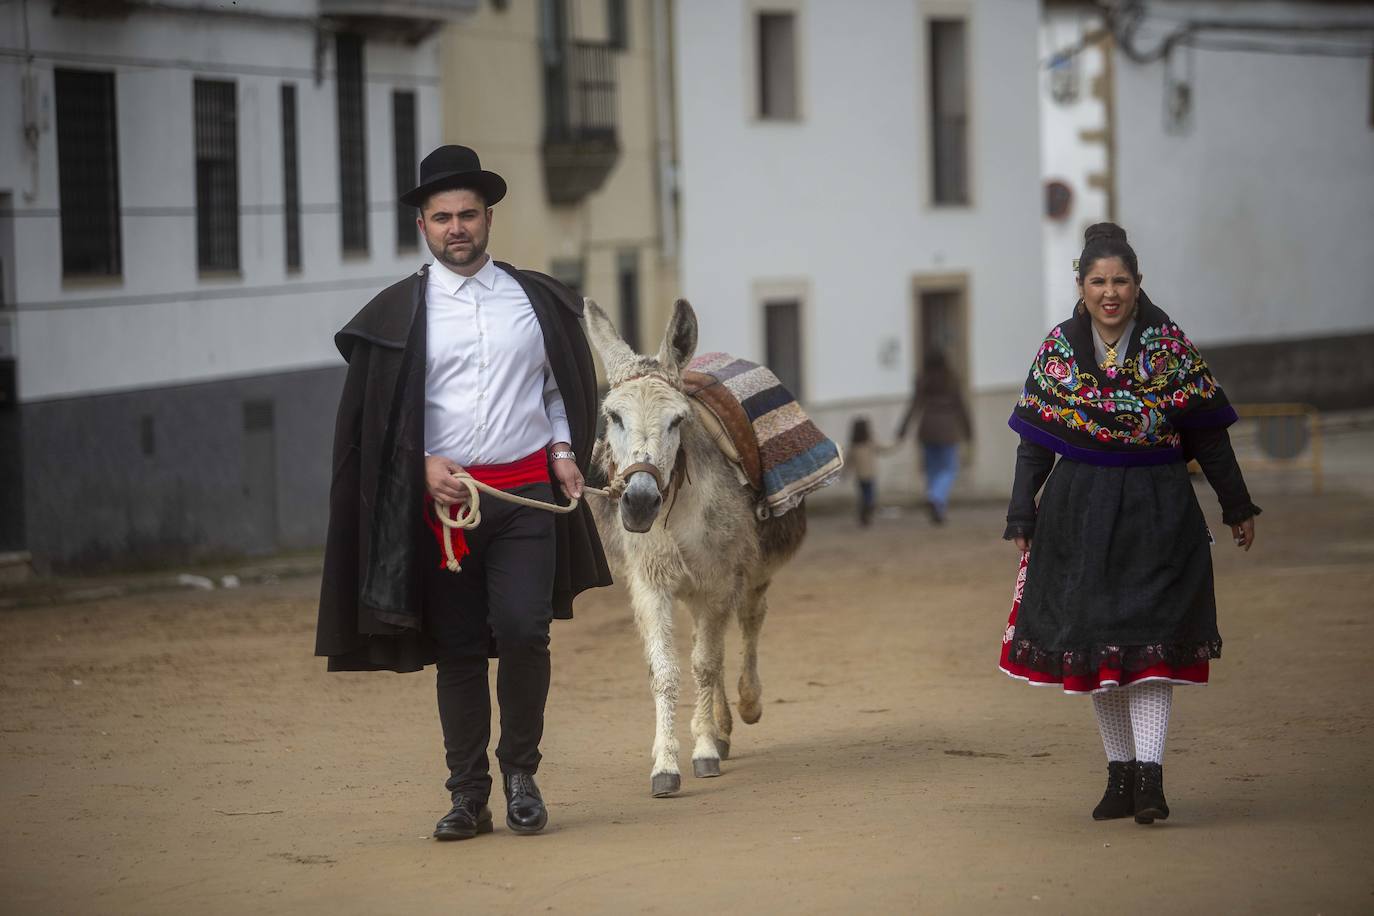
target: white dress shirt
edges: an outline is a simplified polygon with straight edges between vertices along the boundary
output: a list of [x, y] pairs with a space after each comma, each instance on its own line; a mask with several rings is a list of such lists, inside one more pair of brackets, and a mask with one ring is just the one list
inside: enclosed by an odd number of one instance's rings
[[426, 299], [427, 321], [425, 454], [443, 456], [462, 466], [510, 463], [557, 442], [572, 442], [565, 406], [550, 367], [538, 318], [519, 283], [489, 259], [473, 277], [464, 277], [437, 261], [430, 265]]

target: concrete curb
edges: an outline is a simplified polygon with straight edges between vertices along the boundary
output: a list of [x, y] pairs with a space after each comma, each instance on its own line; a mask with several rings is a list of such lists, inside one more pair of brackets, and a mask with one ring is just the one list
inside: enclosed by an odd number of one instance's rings
[[15, 586], [0, 586], [0, 611], [100, 601], [151, 593], [192, 590], [207, 591], [273, 584], [282, 580], [321, 575], [323, 563], [322, 554], [261, 561], [236, 567], [219, 564], [213, 567], [177, 572], [169, 570], [151, 573], [91, 578], [58, 577], [46, 579], [32, 579]]

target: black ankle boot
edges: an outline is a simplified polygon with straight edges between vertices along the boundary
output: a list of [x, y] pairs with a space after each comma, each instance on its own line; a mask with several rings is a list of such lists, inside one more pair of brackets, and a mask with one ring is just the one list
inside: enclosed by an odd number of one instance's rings
[[1158, 763], [1140, 762], [1136, 764], [1136, 772], [1134, 788], [1134, 813], [1136, 824], [1151, 824], [1155, 819], [1163, 820], [1168, 818], [1170, 812], [1164, 795], [1163, 784], [1162, 765]]
[[474, 799], [459, 796], [454, 798], [452, 808], [436, 825], [433, 836], [437, 840], [449, 841], [473, 838], [479, 834], [492, 832], [493, 826], [492, 813], [486, 805]]
[[1119, 819], [1130, 816], [1135, 813], [1134, 797], [1137, 765], [1135, 761], [1109, 761], [1107, 785], [1103, 797], [1091, 814], [1095, 820]]
[[504, 785], [507, 801], [507, 826], [513, 832], [521, 834], [533, 834], [542, 831], [547, 823], [548, 816], [546, 807], [532, 775], [521, 773], [514, 773], [503, 776]]

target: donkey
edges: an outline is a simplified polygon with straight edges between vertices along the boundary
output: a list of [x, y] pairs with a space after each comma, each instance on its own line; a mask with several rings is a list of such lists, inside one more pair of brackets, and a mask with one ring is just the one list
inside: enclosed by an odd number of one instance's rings
[[682, 375], [696, 349], [698, 324], [688, 302], [678, 299], [657, 356], [639, 356], [626, 344], [604, 312], [590, 299], [586, 300], [587, 332], [604, 365], [610, 390], [601, 407], [606, 429], [593, 451], [592, 462], [620, 494], [618, 501], [594, 498], [591, 503], [603, 542], [620, 578], [627, 582], [635, 619], [643, 641], [657, 714], [650, 787], [653, 797], [670, 797], [681, 788], [675, 718], [679, 689], [679, 672], [673, 634], [673, 611], [678, 598], [690, 609], [694, 622], [691, 665], [697, 693], [692, 723], [694, 776], [720, 776], [720, 760], [728, 758], [733, 723], [724, 683], [724, 634], [729, 619], [737, 619], [743, 635], [742, 667], [738, 683], [740, 718], [752, 725], [763, 715], [756, 648], [767, 608], [766, 593], [774, 573], [795, 554], [806, 533], [804, 505], [766, 521], [755, 517], [755, 498], [697, 417], [683, 386]]

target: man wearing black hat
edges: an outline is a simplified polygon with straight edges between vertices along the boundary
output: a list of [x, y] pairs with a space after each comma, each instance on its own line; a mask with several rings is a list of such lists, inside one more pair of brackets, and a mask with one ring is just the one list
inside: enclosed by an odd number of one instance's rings
[[494, 205], [506, 194], [505, 180], [481, 167], [477, 154], [464, 146], [443, 146], [421, 161], [421, 184], [401, 199], [413, 207], [435, 261], [374, 297], [334, 338], [349, 367], [336, 421], [329, 521], [316, 647], [332, 671], [414, 671], [436, 663], [438, 703], [453, 807], [435, 826], [437, 839], [466, 839], [493, 829], [490, 809], [488, 654], [496, 649], [501, 733], [496, 751], [507, 801], [507, 826], [516, 833], [537, 833], [548, 819], [535, 779], [550, 675], [549, 626], [551, 617], [569, 618], [574, 595], [611, 581], [591, 514], [584, 505], [565, 516], [486, 497], [478, 528], [452, 533], [434, 517], [464, 501], [466, 492], [451, 476], [460, 469], [495, 487], [545, 503], [579, 497], [594, 435], [597, 391], [591, 353], [580, 323], [582, 301], [551, 277], [492, 260], [486, 250]]

